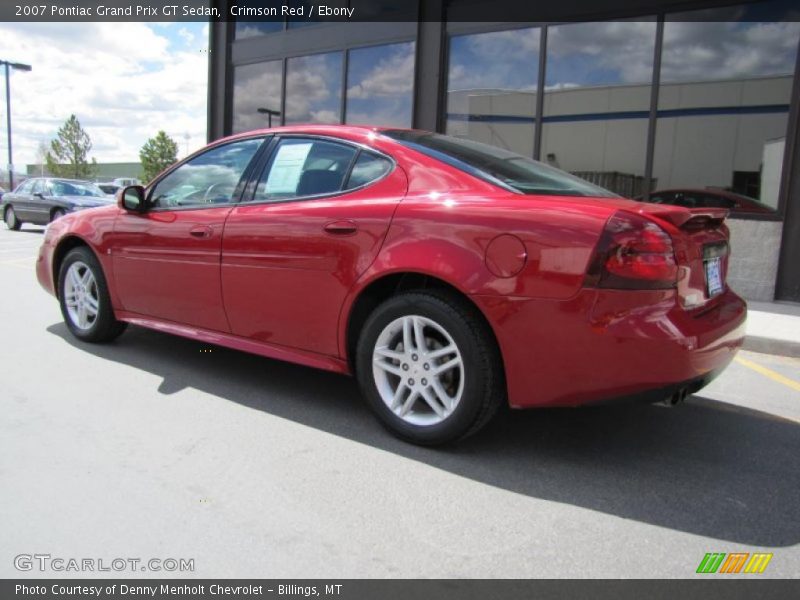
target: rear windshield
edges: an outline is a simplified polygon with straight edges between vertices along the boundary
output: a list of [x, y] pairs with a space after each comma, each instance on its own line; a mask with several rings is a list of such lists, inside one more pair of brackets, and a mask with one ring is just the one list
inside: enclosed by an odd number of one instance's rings
[[382, 133], [406, 146], [484, 180], [504, 188], [524, 194], [541, 194], [600, 197], [620, 197], [610, 191], [560, 170], [529, 158], [490, 145], [459, 138], [426, 132], [403, 130], [387, 130]]

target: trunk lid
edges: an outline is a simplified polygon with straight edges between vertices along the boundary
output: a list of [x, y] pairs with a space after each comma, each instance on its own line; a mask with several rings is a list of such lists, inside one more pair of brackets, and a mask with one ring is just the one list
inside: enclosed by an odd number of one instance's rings
[[713, 208], [690, 209], [679, 207], [646, 204], [641, 207], [640, 213], [659, 220], [673, 239], [676, 258], [679, 268], [677, 288], [681, 304], [685, 309], [690, 310], [713, 306], [716, 300], [727, 288], [727, 277], [730, 253], [729, 244], [729, 231], [724, 222], [729, 212], [725, 209]]

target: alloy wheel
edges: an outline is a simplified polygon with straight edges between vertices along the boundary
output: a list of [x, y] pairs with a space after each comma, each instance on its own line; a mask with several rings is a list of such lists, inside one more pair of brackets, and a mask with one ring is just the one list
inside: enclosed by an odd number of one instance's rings
[[439, 424], [448, 418], [457, 407], [463, 394], [465, 377], [464, 364], [460, 351], [453, 338], [442, 325], [429, 318], [417, 315], [407, 315], [394, 320], [385, 327], [377, 338], [373, 352], [373, 375], [378, 392], [382, 400], [393, 413], [406, 422], [418, 426], [429, 426]]
[[64, 280], [64, 296], [67, 313], [73, 325], [84, 331], [90, 329], [98, 318], [100, 304], [98, 288], [96, 279], [90, 267], [83, 262], [77, 261], [70, 265]]

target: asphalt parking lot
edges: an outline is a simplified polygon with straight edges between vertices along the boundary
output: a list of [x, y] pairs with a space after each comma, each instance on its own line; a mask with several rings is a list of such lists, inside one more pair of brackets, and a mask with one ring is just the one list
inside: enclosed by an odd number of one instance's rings
[[0, 577], [87, 575], [81, 573], [17, 572], [13, 558], [22, 553], [82, 558], [194, 558], [194, 577], [348, 578], [353, 577], [691, 577], [706, 552], [769, 552], [775, 554], [764, 574], [732, 577], [796, 577], [800, 567], [800, 360], [745, 352], [717, 381], [677, 409], [637, 406], [502, 413], [486, 431], [454, 448], [434, 451], [404, 444], [383, 431], [362, 403], [351, 379], [132, 327], [112, 345], [88, 346], [69, 337], [55, 300], [38, 287], [33, 268], [42, 229], [26, 227], [20, 232], [0, 231], [0, 374]]

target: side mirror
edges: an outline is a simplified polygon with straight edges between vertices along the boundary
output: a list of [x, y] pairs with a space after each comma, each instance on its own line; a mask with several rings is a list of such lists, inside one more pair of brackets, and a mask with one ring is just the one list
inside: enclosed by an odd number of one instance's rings
[[129, 212], [144, 213], [146, 210], [146, 202], [145, 187], [138, 185], [125, 187], [117, 192], [117, 200], [119, 207]]

